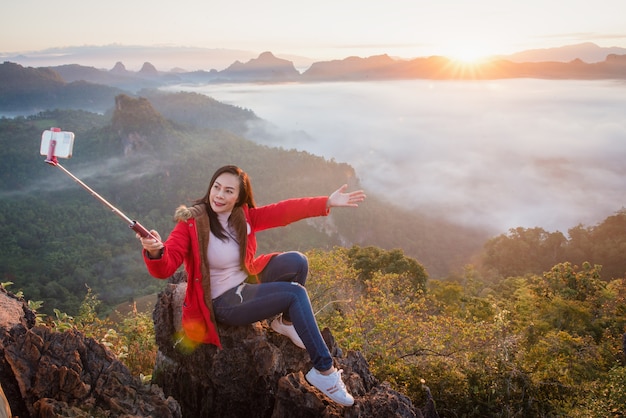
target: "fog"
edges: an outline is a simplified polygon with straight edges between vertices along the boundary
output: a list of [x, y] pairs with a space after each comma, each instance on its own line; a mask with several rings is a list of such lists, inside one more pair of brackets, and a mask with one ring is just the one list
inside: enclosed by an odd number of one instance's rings
[[614, 81], [562, 81], [517, 79], [492, 81], [435, 81], [421, 80], [386, 82], [241, 85], [179, 86], [175, 88], [204, 93], [220, 101], [252, 110], [266, 122], [251, 125], [248, 138], [263, 144], [304, 151], [353, 165], [367, 193], [389, 200], [390, 205], [400, 205], [434, 213], [455, 222], [485, 227], [499, 234], [515, 227], [541, 227], [547, 230], [564, 232], [577, 225], [593, 226], [624, 207], [626, 199], [626, 83]]
[[[132, 183], [144, 177], [163, 172], [161, 167], [154, 164], [152, 159], [140, 157], [131, 159], [125, 158], [112, 158], [102, 159], [95, 162], [81, 163], [59, 158], [58, 164], [66, 170], [94, 192], [99, 194], [99, 187], [109, 184], [125, 184]], [[52, 194], [70, 190], [80, 190], [84, 187], [76, 182], [73, 178], [58, 167], [53, 165], [48, 165], [50, 171], [45, 171], [43, 175], [31, 182], [26, 186], [16, 190], [0, 192], [0, 199], [28, 196], [35, 194], [48, 193]], [[46, 165], [44, 156], [40, 156], [39, 164]], [[86, 191], [86, 196], [90, 196], [90, 192]], [[107, 199], [106, 195], [101, 198]]]

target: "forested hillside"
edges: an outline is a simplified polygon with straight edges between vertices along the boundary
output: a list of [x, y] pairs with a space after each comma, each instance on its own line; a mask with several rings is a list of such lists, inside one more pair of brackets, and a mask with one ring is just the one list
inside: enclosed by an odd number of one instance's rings
[[[148, 99], [118, 95], [113, 114], [104, 116], [81, 111], [47, 111], [32, 117], [0, 120], [0, 158], [6, 162], [0, 170], [0, 189], [3, 197], [0, 203], [0, 231], [6, 238], [1, 245], [0, 272], [3, 281], [11, 281], [31, 299], [45, 301], [43, 310], [57, 308], [70, 313], [75, 312], [88, 286], [98, 293], [106, 306], [156, 291], [163, 283], [148, 276], [142, 263], [138, 242], [124, 223], [57, 168], [46, 164], [39, 152], [41, 133], [53, 125], [76, 133], [74, 156], [61, 164], [130, 217], [166, 236], [173, 227], [172, 216], [175, 208], [203, 195], [213, 171], [221, 165], [233, 163], [242, 167], [251, 175], [258, 204], [270, 203], [279, 199], [311, 195], [327, 195], [344, 183], [359, 187], [358, 174], [347, 164], [331, 161], [303, 152], [259, 146], [227, 130], [229, 123], [234, 131], [248, 117], [256, 117], [249, 111], [219, 104], [204, 96], [180, 93], [167, 97], [155, 96], [155, 101], [169, 119], [156, 111]], [[431, 275], [438, 278], [460, 270], [486, 239], [480, 233], [437, 221], [402, 208], [393, 207], [368, 191], [369, 198], [357, 211], [335, 210], [330, 217], [300, 222], [280, 230], [262, 232], [259, 237], [259, 251], [322, 248], [331, 248], [336, 245], [372, 245], [388, 249], [399, 248], [425, 265]], [[212, 107], [215, 119], [230, 122], [214, 123], [221, 129], [209, 129], [210, 121], [189, 126], [191, 109], [210, 113]]]
[[580, 266], [586, 263], [598, 266], [598, 273], [604, 281], [626, 277], [626, 209], [621, 209], [598, 224], [591, 226], [577, 225], [569, 229], [567, 238], [561, 231], [549, 232], [540, 227], [532, 228], [513, 228], [506, 234], [502, 234], [487, 241], [482, 256], [482, 270], [496, 282], [508, 277], [529, 274], [541, 274], [551, 269], [554, 265], [565, 262]]
[[12, 62], [5, 62], [0, 65], [0, 113], [32, 113], [48, 109], [84, 109], [96, 112], [101, 112], [112, 104], [115, 95], [122, 93], [121, 89], [102, 84], [97, 84], [80, 80], [67, 83], [55, 70], [47, 68], [26, 68]]

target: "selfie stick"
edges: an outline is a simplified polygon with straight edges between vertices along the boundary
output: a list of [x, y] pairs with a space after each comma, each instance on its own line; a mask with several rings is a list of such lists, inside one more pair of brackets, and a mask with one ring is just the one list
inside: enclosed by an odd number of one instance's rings
[[[52, 138], [49, 144], [48, 153], [45, 162], [60, 169], [93, 196], [112, 211], [119, 217], [125, 221], [131, 229], [144, 238], [152, 238], [158, 241], [148, 230], [135, 220], [132, 220], [79, 179], [61, 165], [56, 157], [55, 152], [57, 142], [56, 139]], [[52, 132], [60, 132], [60, 129], [56, 128], [52, 128]]]

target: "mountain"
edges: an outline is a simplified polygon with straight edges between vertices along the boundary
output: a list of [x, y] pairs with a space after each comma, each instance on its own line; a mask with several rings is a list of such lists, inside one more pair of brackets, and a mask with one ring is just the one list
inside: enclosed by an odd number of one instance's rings
[[626, 55], [626, 48], [618, 47], [602, 47], [590, 42], [551, 48], [537, 49], [527, 50], [504, 56], [500, 56], [497, 58], [509, 60], [516, 63], [531, 62], [549, 62], [553, 61], [562, 62], [570, 62], [576, 60], [580, 60], [587, 63], [592, 63], [605, 61], [608, 55]]
[[[10, 62], [5, 62], [0, 65], [0, 112], [7, 112], [34, 113], [46, 109], [61, 107], [72, 109], [82, 109], [100, 112], [110, 107], [114, 97], [123, 91], [115, 87], [84, 81], [92, 76], [82, 77], [70, 82], [66, 81], [58, 72], [50, 68], [36, 68], [26, 67]], [[99, 74], [95, 69], [90, 74]], [[83, 73], [90, 71], [80, 68]]]
[[313, 63], [310, 68], [303, 73], [303, 78], [307, 80], [325, 80], [330, 78], [357, 79], [374, 79], [379, 78], [381, 74], [386, 74], [388, 70], [396, 66], [399, 61], [391, 58], [387, 55], [379, 55], [366, 58], [356, 57], [348, 57], [347, 59]]
[[[150, 62], [156, 67], [168, 72], [222, 71], [237, 61], [245, 62], [258, 56], [259, 52], [218, 48], [203, 48], [180, 46], [145, 46], [112, 44], [101, 46], [74, 46], [25, 52], [18, 54], [4, 53], [0, 52], [0, 60], [14, 62], [24, 66], [41, 67], [50, 67], [68, 64], [75, 64], [109, 70], [116, 62], [123, 62], [130, 71], [139, 71], [145, 62]], [[609, 54], [626, 55], [626, 48], [614, 47], [601, 47], [591, 42], [578, 44], [552, 48], [527, 50], [508, 55], [501, 55], [493, 58], [509, 60], [515, 62], [531, 62], [550, 61], [567, 62], [577, 59], [590, 63], [603, 61]], [[292, 62], [299, 71], [306, 71], [312, 64], [323, 60], [288, 54], [279, 54], [281, 58]]]
[[146, 61], [138, 72], [128, 71], [123, 63], [117, 62], [111, 70], [103, 70], [92, 67], [83, 66], [76, 64], [68, 64], [51, 67], [47, 67], [60, 75], [64, 81], [68, 82], [81, 81], [111, 86], [128, 91], [136, 91], [145, 88], [155, 88], [161, 85], [169, 83], [171, 78], [166, 75], [162, 75], [153, 64]]
[[218, 73], [218, 79], [230, 81], [276, 81], [280, 82], [296, 80], [300, 74], [295, 68], [293, 63], [287, 60], [277, 58], [270, 52], [263, 52], [256, 59], [252, 59], [245, 63], [237, 61], [224, 70]]
[[277, 82], [362, 81], [408, 79], [465, 79], [476, 80], [518, 78], [570, 79], [626, 79], [626, 65], [621, 58], [626, 55], [609, 54], [600, 62], [587, 63], [580, 59], [576, 59], [565, 62], [556, 61], [526, 62], [516, 62], [509, 59], [496, 58], [476, 64], [461, 63], [442, 56], [434, 56], [409, 60], [395, 59], [385, 55], [366, 57], [350, 57], [340, 60], [315, 62], [304, 73], [299, 73], [292, 62], [275, 56], [270, 52], [264, 52], [257, 57], [244, 62], [236, 61], [223, 71], [167, 72], [159, 71], [147, 61], [139, 72], [126, 71], [121, 63], [117, 63], [113, 71], [107, 73], [91, 68], [81, 72], [74, 70], [70, 72], [67, 67], [51, 67], [61, 74], [66, 81], [84, 80], [95, 83], [101, 83], [135, 91], [141, 88], [184, 83]]
[[144, 63], [139, 71], [139, 74], [144, 75], [142, 76], [154, 77], [159, 75], [159, 73], [154, 65], [149, 62], [144, 62]]
[[56, 88], [64, 86], [66, 83], [57, 73], [50, 69], [44, 68], [26, 68], [14, 63], [6, 62], [0, 65], [0, 78], [3, 82], [0, 86], [0, 93], [5, 94], [10, 93], [14, 91], [19, 92], [26, 92], [35, 91], [39, 89]]
[[[626, 79], [626, 66], [624, 48], [601, 48], [594, 44], [587, 43], [554, 49], [526, 51], [507, 57], [499, 57], [472, 65], [437, 56], [408, 60], [391, 58], [387, 55], [367, 57], [350, 57], [340, 60], [315, 62], [301, 74], [291, 61], [277, 57], [268, 51], [244, 62], [236, 60], [223, 70], [199, 71], [186, 72], [178, 67], [173, 71], [162, 71], [152, 62], [144, 61], [139, 71], [129, 71], [124, 63], [118, 60], [109, 71], [75, 64], [66, 64], [38, 69], [9, 62], [0, 65], [0, 111], [22, 113], [56, 107], [55, 102], [62, 102], [69, 108], [80, 108], [103, 113], [116, 94], [124, 91], [134, 95], [141, 90], [185, 83], [275, 82], [363, 81], [409, 79], [456, 79], [481, 80], [517, 78], [572, 79]], [[582, 57], [590, 57], [592, 53], [597, 57], [611, 51], [617, 52], [605, 55], [603, 61], [587, 62]], [[557, 58], [568, 58], [562, 62]]]
[[311, 68], [302, 74], [301, 81], [361, 81], [407, 79], [432, 79], [445, 80], [449, 79], [482, 80], [517, 78], [570, 79], [626, 79], [626, 55], [611, 55], [607, 56], [604, 61], [596, 63], [586, 63], [581, 60], [576, 60], [569, 62], [528, 62], [518, 63], [504, 59], [493, 59], [477, 64], [465, 64], [444, 57], [436, 56], [406, 60], [394, 60], [385, 55], [367, 58], [351, 57], [342, 60], [314, 63]]
[[176, 94], [167, 93], [156, 89], [140, 90], [139, 95], [148, 99], [155, 109], [166, 118], [182, 126], [198, 130], [224, 130], [244, 136], [247, 131], [249, 122], [258, 123], [262, 121], [255, 115], [253, 111], [222, 103], [212, 98], [202, 94], [181, 92]]
[[200, 69], [223, 69], [237, 60], [245, 61], [259, 55], [252, 51], [215, 48], [203, 48], [179, 46], [144, 46], [112, 44], [101, 46], [75, 46], [26, 52], [17, 55], [4, 53], [0, 53], [0, 60], [14, 62], [26, 66], [56, 66], [71, 63], [103, 69], [109, 69], [116, 62], [124, 62], [127, 68], [137, 71], [147, 61], [151, 62], [158, 68], [169, 69], [175, 67], [186, 68], [188, 72]]
[[70, 108], [81, 108], [99, 112], [104, 111], [115, 95], [121, 92], [135, 94], [141, 90], [185, 83], [274, 82], [364, 81], [408, 79], [460, 79], [481, 80], [515, 78], [574, 79], [626, 79], [626, 55], [610, 54], [601, 62], [587, 63], [580, 59], [569, 61], [516, 62], [506, 59], [494, 59], [475, 65], [468, 65], [438, 56], [408, 60], [393, 59], [386, 55], [367, 57], [349, 57], [345, 59], [313, 63], [309, 69], [300, 74], [292, 62], [276, 57], [270, 52], [265, 52], [245, 63], [236, 61], [222, 71], [166, 72], [160, 71], [151, 62], [145, 62], [137, 72], [127, 70], [123, 63], [117, 62], [111, 70], [105, 70], [73, 64], [36, 69], [9, 62], [0, 65], [0, 111], [23, 112], [55, 107], [55, 101], [63, 101]]

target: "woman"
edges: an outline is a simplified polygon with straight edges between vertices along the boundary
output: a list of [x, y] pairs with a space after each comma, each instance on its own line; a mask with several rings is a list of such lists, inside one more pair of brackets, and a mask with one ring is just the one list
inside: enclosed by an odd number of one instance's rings
[[217, 170], [212, 178], [206, 195], [189, 208], [182, 206], [177, 209], [175, 218], [179, 221], [166, 241], [162, 242], [157, 231], [151, 231], [155, 238], [141, 238], [145, 262], [151, 275], [157, 278], [169, 278], [183, 262], [189, 279], [183, 307], [182, 325], [187, 337], [193, 341], [221, 346], [215, 322], [238, 326], [248, 324], [282, 314], [270, 324], [273, 330], [290, 338], [294, 344], [307, 350], [314, 366], [306, 375], [307, 380], [335, 402], [348, 407], [355, 402], [341, 379], [341, 371], [333, 367], [332, 358], [318, 328], [304, 284], [308, 271], [308, 262], [303, 254], [295, 252], [265, 254], [255, 257], [257, 247], [255, 233], [262, 230], [286, 225], [308, 217], [327, 216], [331, 207], [355, 207], [366, 198], [362, 190], [345, 193], [347, 185], [342, 186], [328, 197], [315, 197], [291, 199], [256, 208], [249, 176], [237, 166], [228, 165]]

